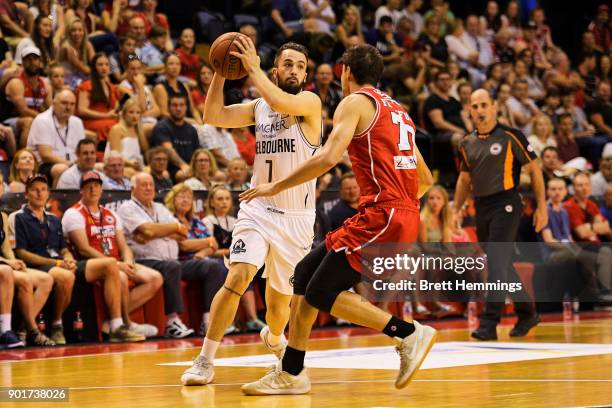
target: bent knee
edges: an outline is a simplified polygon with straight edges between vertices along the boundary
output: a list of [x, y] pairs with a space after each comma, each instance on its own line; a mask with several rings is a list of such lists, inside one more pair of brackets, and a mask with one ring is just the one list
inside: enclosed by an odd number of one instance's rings
[[239, 293], [244, 293], [248, 287], [252, 279], [252, 277], [246, 268], [231, 268], [226, 278], [225, 282], [225, 286]]
[[322, 311], [330, 312], [333, 305], [338, 295], [338, 294], [316, 287], [312, 285], [308, 285], [305, 294], [305, 298], [308, 303], [312, 306]]

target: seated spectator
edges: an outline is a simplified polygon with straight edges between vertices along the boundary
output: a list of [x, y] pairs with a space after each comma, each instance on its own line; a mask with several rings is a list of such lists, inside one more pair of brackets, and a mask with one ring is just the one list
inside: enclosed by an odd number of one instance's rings
[[585, 110], [590, 122], [596, 127], [596, 132], [608, 136], [612, 136], [612, 103], [610, 98], [611, 94], [611, 84], [603, 81], [597, 85], [595, 96], [593, 101], [587, 104]]
[[129, 29], [126, 35], [135, 39], [136, 41], [136, 53], [140, 54], [141, 50], [144, 46], [147, 40], [147, 36], [145, 19], [140, 15], [135, 15], [130, 19], [129, 24]]
[[295, 31], [303, 31], [306, 23], [311, 29], [312, 23], [311, 19], [304, 21], [299, 7], [296, 0], [274, 0], [272, 5], [271, 18], [281, 31], [284, 38], [277, 39], [277, 42], [281, 42], [292, 37]]
[[139, 14], [131, 8], [130, 9], [128, 0], [113, 0], [111, 4], [107, 3], [106, 9], [102, 11], [101, 17], [104, 28], [111, 33], [115, 34], [118, 37], [122, 37], [128, 33], [130, 26], [130, 20], [135, 16]]
[[124, 159], [126, 174], [129, 177], [135, 173], [143, 170], [144, 166], [143, 152], [148, 151], [148, 141], [144, 133], [141, 117], [141, 109], [137, 100], [133, 98], [129, 98], [124, 104], [120, 114], [120, 118], [119, 122], [111, 128], [108, 138], [108, 142], [106, 146], [105, 155], [112, 151], [116, 151], [120, 153]]
[[162, 146], [168, 150], [170, 163], [169, 170], [172, 176], [180, 180], [184, 180], [189, 172], [189, 163], [194, 153], [200, 146], [198, 134], [194, 126], [187, 122], [185, 119], [187, 108], [186, 98], [179, 94], [170, 97], [169, 102], [169, 117], [160, 120], [154, 127], [151, 138], [151, 146]]
[[382, 55], [385, 66], [400, 62], [403, 56], [404, 51], [402, 47], [401, 48], [402, 42], [400, 35], [393, 31], [393, 26], [391, 17], [387, 16], [382, 16], [377, 28], [370, 30], [366, 35], [366, 41], [371, 45], [377, 48]]
[[[137, 338], [151, 337], [157, 335], [157, 327], [146, 324], [138, 324], [130, 321], [129, 314], [152, 298], [162, 285], [163, 281], [162, 276], [156, 271], [141, 265], [135, 264], [132, 251], [127, 245], [120, 218], [115, 212], [100, 205], [100, 198], [102, 194], [102, 180], [98, 174], [93, 172], [83, 174], [80, 184], [80, 201], [76, 203], [65, 212], [62, 219], [62, 225], [63, 233], [77, 259], [103, 260], [110, 262], [111, 258], [119, 271], [121, 298], [121, 319], [116, 320], [114, 328], [113, 321], [104, 321], [102, 325], [102, 332], [108, 334], [109, 330], [116, 330], [116, 326], [121, 323], [125, 324], [124, 332], [128, 333], [130, 337]], [[134, 282], [134, 288], [130, 290], [128, 284], [128, 278]]]
[[211, 83], [214, 72], [211, 66], [206, 62], [202, 62], [198, 70], [198, 74], [196, 77], [196, 84], [195, 88], [191, 90], [191, 96], [193, 101], [197, 116], [203, 117], [204, 109], [204, 105], [207, 93]]
[[602, 50], [609, 50], [612, 46], [612, 30], [609, 24], [610, 20], [609, 15], [609, 6], [606, 4], [600, 4], [597, 8], [597, 12], [594, 20], [588, 25], [587, 30], [594, 34], [596, 45]]
[[170, 25], [167, 17], [165, 14], [157, 12], [156, 7], [157, 9], [158, 1], [156, 0], [142, 0], [141, 2], [142, 10], [140, 14], [144, 19], [146, 27], [145, 27], [147, 35], [148, 35], [152, 27], [156, 25], [162, 27], [168, 34], [165, 50], [170, 51], [173, 49], [172, 41], [170, 37]]
[[65, 71], [63, 67], [56, 62], [50, 64], [48, 69], [49, 75], [49, 82], [51, 87], [52, 93], [52, 99], [58, 93], [63, 90], [68, 88], [65, 82]]
[[494, 41], [495, 34], [499, 32], [502, 26], [501, 16], [498, 3], [494, 0], [489, 0], [487, 4], [484, 15], [479, 17], [480, 23], [480, 32], [485, 35], [490, 43], [493, 43]]
[[609, 225], [612, 225], [612, 186], [609, 185], [606, 190], [604, 197], [604, 201], [600, 207], [600, 211], [601, 213], [605, 218], [608, 222]]
[[32, 5], [29, 9], [33, 19], [36, 20], [40, 16], [46, 16], [52, 21], [52, 32], [60, 32], [64, 30], [64, 7], [57, 2], [46, 0], [32, 0]]
[[128, 58], [128, 62], [126, 66], [126, 78], [118, 85], [118, 91], [121, 98], [127, 95], [138, 101], [140, 107], [144, 133], [148, 138], [160, 114], [160, 110], [157, 104], [150, 88], [146, 83], [146, 79], [143, 73], [143, 65], [136, 54], [131, 54]]
[[498, 118], [499, 122], [507, 126], [515, 128], [516, 126], [513, 117], [510, 112], [507, 102], [511, 96], [511, 86], [504, 82], [499, 85], [496, 94], [496, 101], [498, 109]]
[[411, 35], [413, 38], [417, 38], [423, 28], [423, 15], [419, 11], [423, 4], [423, 0], [409, 0], [405, 2], [405, 6], [402, 11], [402, 15], [410, 20], [411, 31]]
[[240, 157], [240, 153], [230, 131], [231, 130], [216, 127], [211, 125], [205, 124], [199, 130], [199, 138], [200, 146], [209, 150], [214, 156], [219, 167], [226, 168], [229, 160]]
[[338, 44], [337, 45], [343, 48], [337, 52], [340, 54], [346, 49], [353, 45], [366, 43], [363, 33], [360, 10], [353, 4], [347, 6], [344, 12], [344, 16], [342, 22], [336, 26], [336, 36], [338, 40]]
[[118, 121], [118, 117], [119, 97], [116, 85], [111, 83], [109, 75], [110, 71], [109, 60], [106, 54], [102, 53], [97, 53], [92, 60], [91, 65], [91, 80], [84, 81], [79, 87], [78, 94], [78, 114], [83, 120], [85, 128], [95, 132], [98, 141], [97, 148], [98, 152], [104, 152], [110, 130]]
[[260, 57], [261, 63], [260, 65], [263, 70], [267, 70], [272, 68], [274, 64], [274, 59], [276, 51], [276, 47], [269, 43], [264, 41], [260, 41], [258, 37], [258, 32], [255, 26], [248, 24], [243, 24], [239, 30], [240, 33], [245, 35], [251, 39], [257, 50], [258, 56]]
[[66, 344], [62, 324], [62, 314], [70, 302], [72, 290], [75, 281], [83, 284], [103, 280], [106, 302], [111, 318], [111, 341], [142, 341], [144, 337], [136, 336], [125, 327], [121, 319], [121, 303], [119, 270], [115, 261], [109, 258], [86, 260], [76, 262], [67, 247], [62, 232], [61, 221], [54, 215], [45, 211], [45, 206], [49, 197], [49, 192], [46, 178], [41, 175], [34, 175], [28, 181], [26, 188], [26, 196], [27, 204], [20, 210], [11, 214], [9, 218], [11, 235], [15, 242], [14, 246], [15, 254], [30, 267], [50, 273], [56, 285], [55, 296], [55, 308], [52, 322], [51, 339], [58, 345]]
[[543, 84], [540, 80], [537, 75], [529, 71], [529, 66], [525, 61], [521, 59], [516, 59], [513, 66], [514, 70], [515, 79], [526, 80], [528, 87], [528, 97], [534, 100], [539, 101], [543, 100], [547, 94]]
[[181, 65], [179, 57], [175, 54], [168, 54], [164, 61], [165, 66], [164, 71], [165, 79], [157, 84], [153, 89], [153, 92], [162, 117], [167, 119], [170, 115], [169, 110], [170, 99], [174, 96], [180, 95], [185, 98], [186, 106], [186, 116], [189, 122], [193, 123], [202, 124], [202, 119], [196, 111], [188, 89], [178, 78], [181, 71]]
[[342, 98], [341, 88], [334, 83], [334, 77], [332, 67], [328, 64], [319, 64], [316, 69], [314, 85], [307, 88], [319, 96], [321, 100], [324, 119], [325, 132], [324, 136], [330, 132], [332, 127], [332, 119], [336, 109]]
[[67, 26], [70, 25], [70, 22], [76, 19], [80, 19], [84, 24], [84, 28], [89, 37], [105, 35], [103, 31], [98, 30], [98, 28], [102, 23], [101, 18], [94, 13], [92, 7], [92, 0], [73, 0], [68, 2], [66, 11], [65, 12], [65, 21]]
[[510, 30], [505, 28], [501, 28], [495, 36], [494, 46], [495, 56], [497, 60], [501, 63], [505, 71], [509, 68], [511, 68], [514, 61], [516, 53], [514, 49], [511, 45], [511, 41], [512, 39]]
[[8, 80], [2, 93], [2, 112], [1, 116], [6, 124], [10, 124], [13, 128], [16, 135], [18, 135], [19, 147], [25, 147], [33, 119], [40, 113], [49, 108], [51, 104], [52, 96], [51, 88], [40, 75], [41, 66], [41, 52], [36, 46], [31, 46], [23, 49], [21, 53], [23, 68], [21, 74]]
[[547, 92], [545, 97], [544, 102], [540, 109], [542, 113], [548, 116], [551, 120], [554, 125], [558, 122], [558, 116], [557, 112], [559, 108], [560, 104], [560, 94], [554, 89], [552, 89]]
[[122, 154], [116, 151], [111, 151], [105, 155], [104, 162], [104, 179], [103, 190], [119, 190], [123, 191], [127, 190], [131, 190], [132, 186], [129, 178], [124, 175], [124, 160]]
[[55, 186], [61, 175], [76, 158], [75, 153], [79, 141], [85, 138], [85, 133], [82, 120], [74, 115], [76, 99], [73, 93], [69, 90], [64, 90], [54, 96], [52, 107], [39, 115], [33, 121], [28, 140], [27, 147], [34, 152], [39, 166], [40, 172], [53, 180], [53, 186]]
[[533, 100], [528, 96], [529, 86], [527, 80], [518, 78], [512, 83], [512, 96], [507, 100], [506, 104], [514, 122], [519, 130], [524, 134], [531, 134], [531, 124], [533, 117], [534, 117], [541, 112]]
[[89, 139], [83, 139], [78, 142], [76, 149], [76, 162], [62, 174], [57, 184], [56, 188], [61, 189], [71, 189], [75, 190], [79, 188], [81, 179], [84, 173], [95, 172], [103, 179], [104, 175], [96, 170], [93, 169], [96, 163], [96, 152], [95, 143]]
[[466, 20], [466, 28], [461, 35], [464, 44], [467, 44], [473, 54], [471, 58], [465, 66], [470, 75], [471, 83], [474, 88], [478, 88], [484, 83], [486, 68], [494, 62], [494, 57], [492, 48], [486, 38], [480, 35], [478, 17], [474, 15], [469, 15]]
[[[533, 21], [529, 21], [525, 24], [523, 24], [522, 36], [518, 38], [514, 45], [515, 51], [520, 55], [521, 52], [528, 50], [533, 54], [535, 67], [540, 70], [549, 70], [552, 68], [556, 69], [559, 68], [559, 74], [563, 76], [560, 83], [568, 80], [572, 81], [575, 79], [570, 77], [569, 65], [565, 65], [560, 52], [551, 53], [551, 61], [549, 61], [545, 50], [537, 39], [537, 24]], [[557, 67], [557, 63], [564, 66]]]
[[25, 192], [25, 184], [28, 178], [34, 174], [38, 173], [38, 164], [33, 152], [27, 147], [16, 152], [13, 159], [10, 170], [9, 179], [10, 184], [9, 185], [10, 192], [19, 193]]
[[179, 46], [174, 50], [179, 57], [181, 65], [180, 79], [189, 83], [191, 88], [195, 85], [199, 67], [201, 66], [202, 60], [200, 56], [195, 51], [195, 32], [190, 28], [185, 28], [181, 33], [179, 40]]
[[551, 179], [556, 177], [561, 178], [566, 181], [566, 184], [571, 184], [571, 178], [578, 170], [574, 167], [566, 166], [560, 159], [558, 147], [548, 146], [542, 150], [540, 158], [542, 171], [545, 184]]
[[444, 67], [449, 57], [446, 43], [444, 38], [441, 34], [441, 27], [440, 22], [433, 14], [432, 16], [425, 18], [424, 29], [417, 39], [416, 45], [427, 46], [430, 50], [430, 57], [427, 63], [440, 67]]
[[501, 16], [502, 24], [502, 28], [508, 29], [511, 37], [511, 42], [513, 43], [520, 37], [521, 33], [520, 6], [518, 0], [512, 0], [507, 3], [506, 12]]
[[59, 52], [58, 60], [65, 71], [65, 80], [67, 85], [73, 90], [77, 89], [81, 82], [87, 79], [91, 73], [90, 63], [94, 56], [95, 52], [93, 46], [89, 41], [82, 20], [75, 18], [67, 24], [66, 35]]
[[247, 127], [242, 128], [235, 128], [231, 129], [232, 136], [236, 145], [241, 156], [246, 162], [248, 166], [252, 166], [254, 163], [255, 154], [256, 150], [256, 137], [251, 133]]
[[167, 208], [161, 204], [153, 201], [155, 193], [153, 178], [149, 174], [139, 173], [132, 177], [132, 199], [123, 203], [119, 209], [118, 214], [122, 221], [128, 244], [133, 251], [135, 260], [139, 263], [160, 272], [164, 279], [163, 288], [164, 292], [166, 323], [165, 336], [175, 338], [183, 338], [192, 334], [194, 330], [187, 327], [181, 320], [178, 314], [183, 312], [183, 300], [181, 296], [180, 286], [181, 276], [194, 275], [199, 270], [198, 266], [187, 265], [178, 261], [179, 249], [178, 242], [187, 238], [189, 230], [186, 226], [177, 221]]
[[547, 188], [547, 199], [548, 223], [538, 235], [546, 245], [544, 252], [545, 260], [554, 263], [561, 263], [569, 261], [577, 262], [581, 267], [581, 275], [586, 287], [585, 291], [591, 296], [597, 296], [599, 292], [597, 279], [598, 271], [604, 275], [609, 266], [597, 262], [599, 251], [602, 257], [608, 257], [612, 262], [612, 251], [608, 248], [603, 247], [598, 251], [593, 252], [576, 245], [572, 244], [573, 240], [571, 235], [570, 218], [567, 211], [563, 206], [563, 201], [568, 193], [565, 181], [559, 178], [553, 178], [548, 181]]
[[357, 214], [360, 196], [360, 188], [353, 173], [344, 173], [340, 180], [340, 187], [339, 191], [340, 199], [329, 212], [328, 215], [330, 230], [334, 230], [340, 227], [344, 222], [346, 220]]
[[583, 106], [584, 101], [591, 102], [595, 94], [597, 79], [595, 74], [597, 66], [597, 61], [595, 53], [587, 53], [583, 51], [579, 57], [577, 68], [577, 72], [585, 86], [579, 91], [577, 96], [581, 101]]
[[612, 56], [606, 55], [605, 54], [600, 57], [598, 66], [596, 74], [598, 83], [603, 82], [612, 83]]
[[17, 46], [15, 54], [15, 62], [22, 65], [22, 52], [27, 47], [34, 47], [38, 48], [41, 54], [42, 67], [46, 67], [57, 59], [57, 53], [59, 49], [60, 43], [64, 34], [64, 27], [60, 30], [55, 31], [52, 27], [53, 22], [52, 17], [48, 14], [37, 16], [34, 22], [34, 30], [30, 37], [26, 37], [21, 40]]
[[[0, 243], [1, 247], [0, 262], [0, 289], [3, 294], [0, 301], [0, 349], [19, 347], [20, 345], [15, 340], [15, 336], [21, 342], [21, 346], [26, 345], [33, 346], [55, 346], [54, 342], [38, 329], [35, 319], [38, 315], [46, 302], [53, 287], [53, 278], [47, 273], [26, 267], [24, 262], [15, 258], [9, 239], [9, 224], [8, 217], [3, 211], [0, 215]], [[13, 287], [16, 291], [15, 295], [22, 317], [22, 322], [17, 331], [17, 336], [11, 332], [11, 307], [13, 303]]]
[[168, 190], [172, 188], [173, 182], [169, 175], [168, 169], [169, 153], [167, 149], [161, 146], [157, 146], [150, 149], [147, 154], [147, 161], [149, 165], [150, 174], [153, 178], [156, 192], [160, 192]]
[[530, 146], [531, 146], [538, 157], [541, 157], [542, 151], [548, 146], [558, 146], [554, 134], [554, 128], [548, 115], [540, 114], [534, 117], [532, 128], [533, 134], [527, 137]]
[[[208, 195], [206, 207], [207, 214], [203, 221], [207, 229], [214, 236], [220, 247], [210, 256], [220, 259], [224, 257], [229, 257], [233, 231], [237, 220], [233, 215], [233, 202], [231, 193], [224, 185], [217, 185], [212, 188]], [[255, 299], [254, 286], [252, 281], [239, 301], [244, 310], [246, 315], [246, 327], [247, 331], [258, 331], [265, 327], [265, 323], [258, 319]], [[233, 324], [226, 330], [226, 334], [238, 331]]]
[[209, 190], [212, 186], [212, 181], [217, 172], [217, 164], [214, 156], [209, 150], [201, 148], [203, 149], [198, 149], [194, 152], [190, 162], [190, 173], [191, 177], [185, 180], [184, 184], [192, 190]]
[[411, 57], [406, 61], [398, 65], [398, 69], [395, 74], [391, 73], [389, 75], [393, 80], [392, 86], [396, 100], [408, 107], [408, 112], [418, 112], [417, 107], [419, 103], [424, 101], [428, 96], [425, 92], [425, 85], [427, 70], [427, 63], [429, 50], [426, 46], [418, 45], [413, 48]]
[[164, 72], [164, 60], [167, 55], [165, 48], [165, 43], [167, 38], [167, 34], [165, 30], [158, 26], [153, 26], [149, 35], [149, 39], [140, 50], [140, 55], [142, 62], [144, 65], [144, 73], [154, 82], [160, 77], [158, 76]]
[[[328, 0], [299, 0], [299, 5], [301, 9], [303, 17], [306, 19], [312, 19], [313, 23], [312, 30], [318, 32], [332, 33], [332, 28], [336, 23], [336, 16]], [[398, 0], [390, 0], [394, 2]]]
[[608, 138], [583, 135], [582, 137], [577, 137], [573, 130], [574, 125], [571, 115], [567, 114], [560, 114], [558, 121], [557, 143], [561, 153], [561, 158], [566, 162], [578, 156], [582, 155], [596, 167], [598, 167], [600, 157]]
[[561, 95], [561, 106], [557, 109], [556, 114], [557, 118], [564, 113], [570, 114], [573, 120], [574, 132], [578, 138], [587, 136], [591, 136], [595, 134], [595, 129], [588, 121], [585, 112], [575, 104], [575, 95], [569, 91]]
[[28, 37], [32, 30], [33, 22], [34, 18], [28, 9], [28, 5], [23, 2], [12, 0], [3, 0], [0, 4], [0, 31], [2, 31], [6, 37], [12, 39], [13, 47], [21, 38]]
[[110, 67], [110, 74], [115, 84], [116, 83], [120, 83], [126, 78], [128, 70], [128, 63], [135, 58], [139, 58], [136, 53], [137, 49], [136, 46], [137, 42], [135, 38], [128, 34], [120, 39], [119, 51], [110, 55], [109, 57]]
[[167, 194], [164, 201], [166, 206], [179, 222], [187, 228], [188, 232], [187, 239], [178, 241], [179, 249], [179, 260], [183, 262], [182, 279], [188, 281], [199, 281], [201, 288], [201, 305], [203, 313], [199, 332], [200, 336], [206, 334], [210, 318], [210, 309], [214, 296], [224, 283], [227, 274], [227, 270], [223, 263], [209, 257], [217, 251], [218, 245], [216, 240], [209, 232], [200, 218], [194, 215], [194, 208], [193, 191], [186, 185], [181, 183], [174, 186]]
[[609, 187], [612, 187], [612, 153], [607, 156], [602, 157], [600, 164], [599, 171], [591, 176], [592, 195], [596, 197], [603, 197]]
[[428, 130], [434, 137], [438, 141], [444, 143], [450, 142], [454, 149], [460, 140], [466, 132], [471, 124], [466, 122], [464, 117], [461, 114], [462, 109], [461, 103], [448, 94], [452, 85], [449, 72], [445, 70], [440, 70], [435, 77], [435, 88], [432, 93], [427, 99], [423, 109], [426, 126]]
[[237, 158], [230, 160], [230, 161], [227, 167], [227, 174], [228, 178], [226, 182], [226, 186], [229, 190], [238, 191], [242, 191], [246, 190], [250, 188], [250, 182], [247, 182], [248, 172], [247, 164], [243, 158]]
[[573, 238], [578, 242], [594, 242], [609, 241], [612, 237], [612, 233], [607, 220], [602, 216], [596, 203], [589, 198], [591, 194], [591, 184], [590, 179], [587, 173], [578, 173], [573, 177], [574, 196], [566, 201], [565, 200], [564, 207], [569, 215]]

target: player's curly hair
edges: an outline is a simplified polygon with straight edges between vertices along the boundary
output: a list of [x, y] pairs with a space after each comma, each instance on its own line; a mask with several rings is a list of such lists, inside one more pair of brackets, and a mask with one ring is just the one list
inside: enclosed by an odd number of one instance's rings
[[382, 76], [384, 66], [382, 57], [379, 51], [374, 47], [368, 44], [363, 44], [354, 46], [346, 50], [342, 56], [341, 61], [344, 65], [348, 66], [355, 80], [358, 85], [366, 85], [364, 84], [376, 85]]

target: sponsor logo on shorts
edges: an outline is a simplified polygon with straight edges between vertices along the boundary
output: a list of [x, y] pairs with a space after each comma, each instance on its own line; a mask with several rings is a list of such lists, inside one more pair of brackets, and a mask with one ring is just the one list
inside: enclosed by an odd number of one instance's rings
[[275, 208], [269, 207], [267, 207], [266, 210], [273, 213], [284, 215], [286, 213], [282, 211]]
[[295, 277], [293, 274], [289, 279], [289, 283], [291, 287], [294, 287], [294, 281]]
[[238, 239], [233, 245], [231, 254], [238, 254], [246, 252], [245, 246], [246, 246], [243, 240], [242, 239]]

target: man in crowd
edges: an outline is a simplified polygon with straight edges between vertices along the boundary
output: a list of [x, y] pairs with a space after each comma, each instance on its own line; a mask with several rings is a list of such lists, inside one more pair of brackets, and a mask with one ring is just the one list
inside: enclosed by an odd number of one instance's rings
[[151, 137], [151, 146], [161, 146], [167, 149], [170, 163], [169, 170], [172, 177], [177, 180], [183, 180], [189, 176], [190, 172], [189, 162], [190, 162], [193, 154], [200, 146], [198, 135], [196, 129], [189, 123], [185, 119], [187, 106], [185, 97], [181, 95], [174, 95], [169, 97], [169, 111], [170, 117], [163, 119], [157, 123], [153, 129]]
[[103, 281], [106, 304], [110, 314], [110, 342], [127, 342], [144, 340], [144, 337], [131, 332], [121, 319], [121, 284], [117, 262], [111, 258], [93, 259], [76, 262], [65, 243], [60, 220], [52, 214], [44, 210], [49, 197], [49, 190], [46, 177], [37, 173], [27, 180], [25, 194], [27, 203], [23, 208], [11, 214], [9, 220], [11, 236], [14, 241], [15, 255], [24, 261], [29, 267], [48, 272], [53, 276], [55, 283], [55, 307], [52, 321], [51, 338], [57, 345], [66, 344], [62, 323], [62, 314], [70, 302], [75, 281], [83, 284], [98, 281]]
[[63, 90], [54, 96], [52, 107], [39, 115], [33, 121], [29, 136], [27, 145], [34, 153], [38, 161], [40, 173], [53, 180], [55, 186], [63, 172], [67, 170], [71, 163], [76, 159], [75, 154], [78, 142], [86, 137], [82, 120], [74, 115], [76, 99], [71, 90]]
[[336, 205], [331, 209], [328, 216], [331, 230], [334, 230], [338, 228], [343, 224], [345, 220], [356, 214], [360, 197], [360, 188], [353, 173], [346, 173], [341, 177], [340, 184], [340, 199]]
[[598, 243], [604, 240], [609, 241], [612, 237], [612, 233], [608, 222], [600, 213], [598, 206], [593, 200], [589, 198], [591, 194], [591, 182], [588, 174], [584, 173], [578, 173], [573, 177], [574, 196], [564, 203], [564, 207], [569, 214], [570, 224], [574, 240], [578, 242], [593, 242]]
[[165, 191], [171, 189], [173, 185], [172, 179], [169, 176], [168, 169], [169, 151], [164, 147], [159, 146], [151, 148], [147, 153], [147, 158], [150, 168], [150, 173], [154, 181], [156, 192]]
[[[57, 184], [56, 188], [61, 189], [73, 189], [75, 190], [79, 188], [82, 175], [90, 171], [95, 171], [94, 167], [96, 163], [96, 145], [91, 139], [83, 139], [78, 142], [76, 150], [77, 161], [62, 174]], [[99, 173], [97, 174], [104, 180], [104, 175]]]
[[105, 177], [103, 177], [104, 181], [103, 188], [105, 190], [119, 190], [123, 191], [127, 190], [131, 190], [131, 183], [129, 179], [124, 176], [124, 160], [122, 154], [116, 151], [110, 151], [105, 155], [104, 162], [104, 173]]
[[[159, 272], [141, 265], [135, 264], [133, 254], [126, 242], [121, 221], [115, 212], [100, 205], [100, 199], [102, 192], [102, 179], [98, 173], [88, 170], [80, 179], [80, 192], [81, 200], [75, 204], [65, 212], [62, 221], [63, 232], [78, 259], [104, 259], [113, 258], [120, 271], [121, 287], [121, 311], [123, 320], [133, 332], [146, 337], [151, 337], [157, 335], [157, 327], [150, 325], [130, 322], [129, 313], [141, 306], [151, 299], [162, 285], [163, 280]], [[103, 323], [102, 331], [108, 333], [109, 327], [109, 321]], [[134, 289], [129, 290], [128, 279], [135, 283]]]

